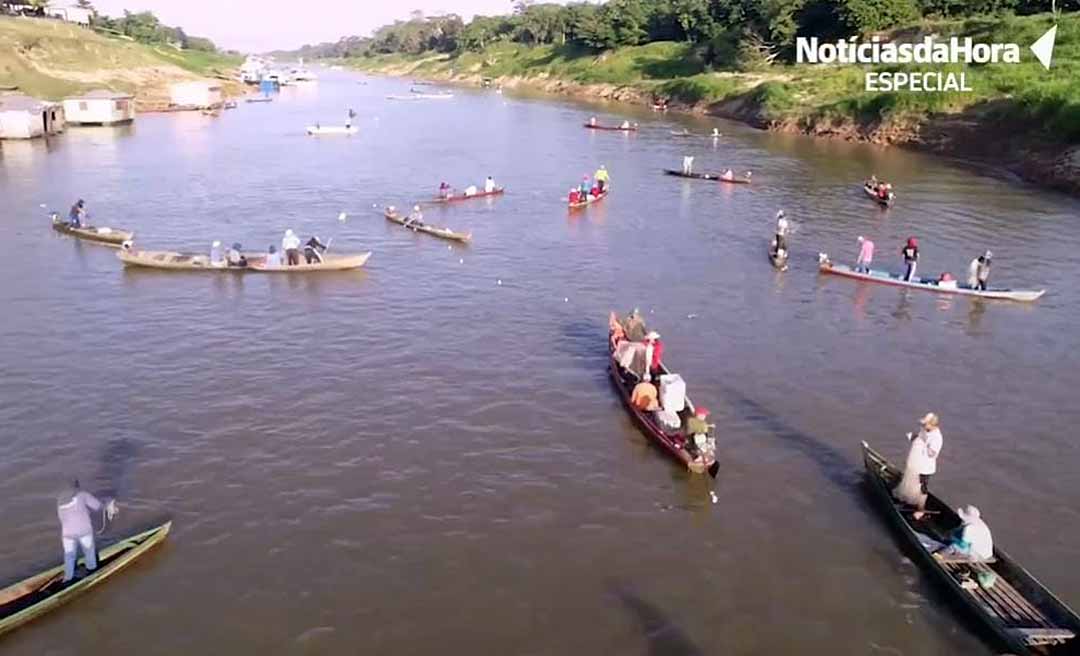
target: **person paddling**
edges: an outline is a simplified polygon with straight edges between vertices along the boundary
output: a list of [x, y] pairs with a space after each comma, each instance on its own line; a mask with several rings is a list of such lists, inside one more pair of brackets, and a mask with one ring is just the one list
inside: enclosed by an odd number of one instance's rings
[[597, 188], [601, 194], [606, 192], [609, 184], [609, 175], [605, 166], [601, 165], [594, 175], [594, 180], [595, 178]]
[[79, 199], [71, 208], [69, 212], [69, 223], [71, 227], [80, 228], [84, 226], [86, 222], [85, 200]]
[[403, 225], [406, 227], [410, 227], [414, 225], [419, 226], [423, 226], [423, 215], [419, 205], [415, 205], [412, 211], [406, 219]]
[[856, 271], [866, 273], [870, 272], [875, 247], [874, 242], [862, 236], [858, 236], [858, 241], [860, 248], [856, 263]]
[[321, 264], [324, 260], [323, 255], [328, 247], [322, 243], [317, 235], [313, 235], [304, 245], [304, 250], [305, 260], [307, 264]]
[[919, 251], [918, 242], [915, 237], [909, 237], [905, 245], [902, 250], [902, 255], [906, 269], [903, 280], [910, 282], [914, 280], [919, 258]]
[[105, 516], [110, 520], [119, 512], [113, 499], [104, 504], [95, 496], [81, 489], [79, 482], [76, 478], [71, 485], [60, 493], [57, 498], [57, 512], [60, 523], [64, 561], [63, 583], [69, 582], [74, 578], [78, 551], [81, 547], [87, 572], [93, 572], [97, 567], [97, 556], [94, 537], [94, 531], [90, 512], [105, 509]]
[[991, 264], [992, 252], [988, 250], [982, 255], [972, 260], [969, 269], [968, 284], [972, 289], [985, 291], [987, 287]]

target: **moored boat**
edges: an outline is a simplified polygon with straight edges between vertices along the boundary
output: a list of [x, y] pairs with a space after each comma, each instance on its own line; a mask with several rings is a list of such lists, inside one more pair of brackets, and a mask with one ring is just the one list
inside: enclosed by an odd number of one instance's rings
[[987, 561], [973, 561], [933, 555], [937, 545], [948, 542], [950, 536], [962, 523], [954, 509], [933, 494], [928, 495], [925, 516], [919, 520], [912, 518], [915, 509], [895, 500], [892, 493], [903, 473], [863, 441], [863, 456], [868, 483], [889, 519], [921, 566], [944, 587], [959, 604], [970, 612], [971, 616], [1013, 654], [1035, 656], [1080, 655], [1076, 637], [1080, 629], [1080, 617], [1000, 548], [995, 547], [993, 559]]
[[[615, 346], [609, 337], [609, 372], [613, 383], [617, 389], [625, 407], [637, 425], [648, 438], [678, 460], [692, 473], [701, 474], [707, 472], [715, 478], [719, 469], [719, 464], [713, 456], [705, 460], [697, 458], [686, 447], [687, 439], [679, 429], [671, 433], [661, 425], [652, 412], [643, 411], [636, 407], [631, 400], [634, 388], [640, 381], [636, 375], [625, 370], [616, 359]], [[697, 410], [690, 398], [685, 396], [685, 409], [678, 414], [683, 426], [687, 417], [692, 415]], [[661, 362], [662, 375], [670, 375], [670, 370]]]
[[887, 199], [882, 199], [869, 183], [864, 183], [863, 188], [864, 192], [874, 200], [879, 205], [886, 208], [891, 207], [896, 198], [895, 193], [890, 191]]
[[872, 269], [868, 272], [858, 271], [847, 265], [832, 263], [826, 254], [822, 253], [819, 257], [819, 272], [871, 282], [910, 288], [922, 289], [942, 294], [970, 296], [989, 299], [1025, 302], [1033, 302], [1045, 294], [1046, 290], [1015, 290], [1004, 288], [990, 288], [986, 290], [975, 289], [965, 284], [954, 281], [947, 283], [932, 279], [918, 278], [912, 281], [907, 281], [901, 276], [884, 271]]
[[316, 136], [319, 135], [343, 135], [350, 136], [358, 133], [358, 129], [356, 126], [308, 126], [306, 129], [308, 135]]
[[387, 220], [402, 226], [415, 232], [420, 232], [444, 239], [464, 243], [470, 242], [472, 237], [472, 233], [458, 233], [448, 228], [432, 226], [428, 224], [420, 222], [414, 222], [408, 223], [407, 217], [400, 215], [393, 207], [389, 207], [384, 211], [384, 215]]
[[568, 208], [572, 210], [583, 208], [596, 203], [600, 202], [606, 198], [610, 191], [606, 190], [595, 196], [591, 194], [588, 195], [586, 200], [577, 202], [576, 203], [568, 202]]
[[588, 129], [603, 131], [609, 131], [632, 132], [638, 131], [638, 125], [634, 124], [627, 127], [617, 126], [606, 126], [587, 123], [583, 126]]
[[742, 177], [725, 178], [722, 174], [716, 173], [686, 173], [680, 170], [668, 169], [663, 169], [664, 173], [670, 176], [710, 181], [716, 181], [731, 184], [750, 184], [751, 180], [751, 173], [749, 172]]
[[443, 198], [436, 198], [422, 202], [430, 204], [445, 204], [471, 200], [502, 195], [506, 192], [504, 188], [496, 188], [491, 192], [479, 191], [473, 195], [456, 194]]
[[90, 241], [118, 247], [125, 241], [131, 240], [134, 236], [133, 232], [121, 230], [103, 226], [98, 227], [92, 226], [74, 227], [54, 213], [51, 219], [51, 224], [54, 230], [69, 235]]
[[102, 582], [165, 539], [171, 527], [171, 521], [120, 541], [99, 550], [97, 569], [79, 576], [67, 583], [63, 583], [63, 565], [58, 565], [38, 574], [0, 589], [0, 634], [6, 633], [56, 608]]

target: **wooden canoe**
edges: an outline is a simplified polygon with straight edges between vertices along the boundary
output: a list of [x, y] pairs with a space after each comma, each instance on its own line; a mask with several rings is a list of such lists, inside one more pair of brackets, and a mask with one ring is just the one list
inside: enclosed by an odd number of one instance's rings
[[863, 191], [879, 205], [886, 208], [891, 207], [895, 199], [895, 194], [890, 192], [890, 196], [887, 200], [881, 198], [873, 188], [868, 184], [864, 183], [863, 187]]
[[[1050, 656], [1080, 654], [1076, 636], [1080, 631], [1080, 618], [1003, 550], [995, 547], [993, 562], [946, 562], [935, 557], [920, 538], [920, 534], [939, 542], [948, 542], [948, 535], [962, 524], [954, 509], [933, 494], [929, 495], [926, 506], [929, 513], [921, 520], [913, 520], [913, 508], [894, 500], [892, 491], [901, 479], [903, 473], [863, 441], [863, 455], [868, 483], [891, 523], [917, 561], [991, 635], [1015, 655]], [[962, 585], [963, 580], [977, 581], [980, 575], [997, 577], [992, 587]]]
[[[165, 539], [171, 527], [171, 521], [108, 546], [99, 552], [99, 566], [94, 572], [82, 574], [67, 584], [62, 583], [63, 565], [58, 565], [36, 575], [10, 585], [0, 591], [0, 634], [7, 633], [69, 601], [105, 580]], [[79, 563], [85, 565], [81, 557]]]
[[[639, 428], [652, 441], [685, 466], [691, 473], [702, 474], [708, 471], [714, 476], [718, 468], [715, 458], [706, 463], [697, 461], [694, 456], [683, 446], [686, 438], [680, 433], [668, 433], [655, 419], [652, 414], [638, 409], [631, 401], [633, 389], [639, 381], [635, 375], [622, 369], [615, 359], [613, 346], [609, 338], [609, 372], [613, 383], [617, 389], [625, 407]], [[688, 395], [686, 401], [686, 408], [680, 416], [684, 423], [687, 417], [695, 411], [695, 407]], [[671, 373], [662, 362], [661, 369], [665, 375]]]
[[444, 239], [464, 243], [470, 242], [472, 237], [472, 233], [458, 233], [448, 228], [437, 227], [424, 223], [411, 223], [406, 225], [407, 217], [403, 217], [395, 211], [388, 208], [384, 213], [385, 218], [389, 221], [401, 225], [414, 232], [420, 232]]
[[306, 129], [307, 134], [312, 136], [327, 135], [340, 135], [351, 136], [358, 133], [358, 128], [355, 126], [308, 126]]
[[355, 270], [363, 267], [371, 255], [371, 251], [356, 255], [347, 255], [335, 254], [325, 255], [322, 262], [309, 264], [302, 258], [300, 264], [290, 266], [286, 265], [278, 266], [266, 266], [264, 257], [255, 262], [250, 262], [246, 270], [262, 273], [305, 273]]
[[119, 247], [124, 242], [134, 238], [134, 233], [102, 226], [103, 227], [86, 226], [78, 228], [73, 227], [66, 221], [54, 215], [52, 222], [53, 229], [59, 232], [90, 241]]
[[638, 127], [636, 124], [629, 127], [595, 125], [587, 123], [583, 125], [587, 129], [603, 131], [609, 131], [632, 132], [638, 131]]
[[985, 290], [976, 290], [965, 284], [958, 282], [956, 286], [943, 286], [937, 280], [920, 278], [910, 281], [904, 280], [902, 276], [879, 270], [872, 270], [868, 273], [857, 271], [846, 265], [833, 263], [822, 253], [819, 269], [820, 273], [829, 274], [871, 282], [925, 290], [942, 294], [959, 295], [998, 300], [1005, 300], [1023, 302], [1033, 302], [1045, 294], [1046, 290], [1016, 290], [1001, 288], [992, 288]]
[[597, 196], [589, 194], [587, 200], [574, 203], [568, 202], [568, 208], [571, 210], [580, 209], [601, 201], [605, 199], [609, 193], [607, 189]]
[[448, 204], [457, 202], [473, 200], [481, 198], [499, 196], [505, 194], [505, 189], [500, 187], [491, 192], [479, 191], [475, 194], [468, 196], [461, 194], [452, 195], [446, 198], [436, 198], [426, 201], [422, 201], [426, 204]]
[[787, 271], [788, 254], [786, 251], [779, 256], [773, 252], [773, 243], [775, 238], [769, 240], [767, 250], [767, 255], [774, 268], [781, 272]]
[[692, 133], [688, 131], [671, 131], [670, 134], [672, 137], [683, 138], [687, 138], [697, 136]]
[[710, 181], [715, 181], [732, 184], [749, 184], [752, 180], [748, 177], [737, 177], [729, 179], [722, 177], [722, 175], [717, 173], [693, 173], [687, 174], [680, 170], [668, 169], [663, 169], [664, 173], [671, 176]]
[[200, 253], [187, 253], [163, 251], [131, 250], [120, 250], [116, 255], [126, 266], [173, 270], [198, 271], [216, 273], [233, 273], [246, 271], [253, 265], [261, 261], [265, 257], [248, 257], [249, 267], [212, 266], [208, 254]]

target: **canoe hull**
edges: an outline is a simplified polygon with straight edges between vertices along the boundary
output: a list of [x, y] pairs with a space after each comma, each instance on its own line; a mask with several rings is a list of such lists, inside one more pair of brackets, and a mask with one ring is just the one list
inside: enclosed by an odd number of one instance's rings
[[935, 282], [923, 279], [909, 282], [886, 272], [874, 270], [869, 273], [858, 272], [846, 265], [832, 263], [827, 259], [819, 265], [819, 271], [824, 274], [828, 274], [871, 282], [909, 288], [922, 289], [941, 294], [957, 295], [996, 300], [1004, 300], [1020, 302], [1034, 302], [1045, 294], [1045, 290], [1020, 290], [1000, 289], [976, 290], [964, 285], [959, 284], [955, 287], [943, 287]]
[[342, 126], [326, 126], [322, 127], [314, 126], [308, 126], [306, 130], [308, 135], [312, 136], [329, 135], [334, 135], [351, 136], [358, 133], [358, 128], [355, 126], [348, 127]]
[[[126, 266], [176, 271], [197, 271], [209, 273], [236, 273], [243, 272], [248, 269], [243, 267], [212, 266], [208, 255], [204, 254], [161, 251], [134, 251], [120, 250], [116, 255]], [[254, 260], [250, 257], [249, 262]]]
[[57, 219], [52, 221], [52, 228], [58, 232], [92, 242], [113, 246], [119, 246], [125, 241], [131, 240], [135, 237], [133, 232], [113, 229], [105, 227], [96, 227], [74, 228], [64, 221]]
[[406, 225], [407, 218], [400, 215], [390, 210], [385, 210], [384, 217], [389, 221], [402, 226], [414, 232], [419, 232], [431, 235], [440, 238], [461, 243], [467, 243], [471, 242], [472, 233], [458, 233], [446, 228], [440, 228], [426, 224], [418, 225]]
[[729, 179], [723, 178], [720, 174], [712, 173], [693, 173], [687, 174], [678, 170], [668, 169], [664, 169], [664, 173], [669, 176], [708, 181], [713, 181], [731, 184], [749, 184], [751, 179], [745, 178], [735, 178]]
[[870, 186], [863, 184], [863, 191], [880, 206], [884, 208], [890, 208], [895, 200], [895, 194], [890, 194], [890, 198], [886, 200], [881, 198]]
[[638, 126], [631, 126], [626, 128], [615, 126], [609, 126], [593, 125], [587, 123], [583, 125], [587, 129], [602, 131], [629, 132], [634, 132], [638, 131]]
[[0, 635], [7, 633], [64, 604], [107, 579], [164, 540], [171, 528], [171, 521], [106, 547], [99, 554], [99, 567], [94, 573], [83, 576], [65, 586], [61, 582], [63, 566], [57, 566], [0, 590]]
[[609, 192], [605, 191], [598, 196], [590, 196], [587, 201], [575, 203], [568, 203], [568, 208], [571, 210], [581, 209], [602, 201], [606, 198]]
[[289, 266], [278, 266], [270, 267], [265, 265], [264, 261], [252, 262], [245, 270], [257, 273], [280, 274], [307, 273], [341, 271], [348, 271], [362, 268], [371, 256], [371, 251], [357, 255], [326, 255], [321, 263], [315, 263], [309, 264], [302, 260], [300, 264]]
[[[994, 549], [994, 563], [944, 563], [936, 559], [919, 538], [916, 530], [940, 542], [945, 540], [947, 534], [961, 525], [961, 520], [950, 506], [932, 494], [928, 497], [926, 509], [933, 512], [921, 520], [908, 519], [914, 509], [897, 502], [892, 495], [892, 490], [901, 477], [901, 472], [865, 442], [862, 444], [867, 483], [890, 523], [916, 560], [985, 631], [1016, 655], [1042, 656], [1073, 655], [1080, 653], [1080, 647], [1075, 636], [1080, 635], [1080, 618], [999, 547]], [[1053, 645], [1036, 645], [1026, 640], [1021, 632], [1025, 628], [1074, 635]], [[978, 586], [970, 592], [961, 585], [959, 577], [991, 571], [998, 581], [989, 591]]]
[[505, 193], [505, 189], [501, 188], [497, 188], [491, 192], [479, 192], [470, 196], [462, 195], [456, 195], [445, 198], [436, 198], [424, 202], [430, 204], [448, 204], [485, 198], [500, 196]]

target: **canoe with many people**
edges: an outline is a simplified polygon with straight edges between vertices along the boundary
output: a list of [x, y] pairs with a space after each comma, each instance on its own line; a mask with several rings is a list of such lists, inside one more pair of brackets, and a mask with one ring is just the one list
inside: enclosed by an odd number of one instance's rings
[[94, 571], [85, 573], [68, 582], [63, 582], [64, 566], [57, 565], [40, 573], [0, 589], [0, 634], [6, 633], [60, 606], [104, 581], [164, 540], [172, 526], [170, 521], [159, 526], [109, 545], [98, 553], [98, 567]]
[[[632, 313], [623, 322], [612, 312], [609, 318], [609, 374], [627, 410], [641, 430], [655, 443], [683, 464], [691, 473], [700, 474], [707, 472], [715, 478], [720, 467], [715, 457], [715, 445], [710, 433], [705, 454], [700, 453], [693, 436], [685, 434], [691, 419], [708, 410], [696, 407], [685, 391], [685, 385], [680, 376], [674, 376], [661, 360], [657, 372], [660, 392], [653, 386], [654, 409], [640, 407], [635, 398], [635, 390], [643, 381], [644, 370], [651, 366], [642, 355], [645, 350], [641, 344], [630, 340], [643, 336], [633, 334], [637, 329], [630, 323], [641, 318]], [[646, 333], [642, 321], [638, 332], [644, 333], [646, 339], [660, 339], [656, 333]], [[634, 359], [644, 360], [635, 364]]]
[[86, 225], [79, 227], [75, 227], [54, 213], [51, 222], [53, 229], [59, 232], [83, 239], [113, 246], [119, 246], [125, 241], [131, 240], [134, 236], [133, 232], [121, 230], [103, 226], [98, 227]]
[[363, 267], [371, 256], [370, 252], [355, 255], [335, 254], [322, 255], [323, 261], [308, 263], [303, 260], [298, 264], [267, 266], [267, 255], [245, 255], [241, 265], [231, 265], [226, 261], [213, 263], [210, 256], [204, 253], [192, 253], [123, 249], [117, 253], [117, 257], [127, 266], [179, 271], [198, 271], [212, 273], [242, 273], [247, 272], [270, 273], [307, 273], [354, 270]]
[[1005, 552], [995, 546], [992, 558], [982, 560], [968, 556], [956, 557], [944, 548], [962, 525], [962, 520], [954, 509], [933, 494], [928, 494], [923, 517], [915, 520], [915, 508], [897, 500], [893, 492], [904, 474], [863, 441], [864, 466], [869, 485], [890, 521], [920, 564], [933, 577], [992, 635], [1013, 654], [1038, 656], [1073, 655], [1080, 653], [1077, 635], [1080, 631], [1080, 617]]
[[464, 243], [470, 242], [472, 237], [472, 233], [459, 233], [447, 228], [434, 226], [427, 224], [422, 221], [409, 221], [408, 216], [403, 216], [399, 213], [393, 207], [389, 207], [384, 211], [384, 215], [387, 220], [402, 226], [410, 230], [427, 234], [444, 239]]
[[891, 189], [887, 191], [886, 197], [882, 197], [877, 189], [870, 183], [867, 182], [863, 186], [863, 191], [875, 201], [879, 205], [886, 208], [890, 208], [895, 200], [895, 193], [892, 192]]
[[595, 196], [592, 193], [586, 194], [586, 199], [575, 202], [568, 202], [568, 208], [572, 210], [586, 207], [595, 203], [597, 203], [605, 199], [610, 192], [606, 189]]
[[985, 290], [977, 289], [957, 281], [944, 281], [922, 278], [916, 278], [911, 281], [904, 280], [902, 276], [884, 271], [871, 269], [867, 271], [857, 270], [847, 265], [831, 262], [826, 254], [822, 253], [819, 257], [819, 272], [871, 282], [925, 290], [937, 293], [970, 296], [989, 299], [1028, 302], [1036, 301], [1045, 294], [1046, 290], [1016, 290], [1005, 288], [989, 288]]
[[671, 176], [710, 181], [715, 181], [732, 184], [750, 184], [752, 175], [749, 171], [742, 177], [737, 177], [733, 175], [728, 177], [720, 173], [696, 173], [692, 172], [688, 173], [683, 171], [671, 169], [663, 169], [664, 173]]

